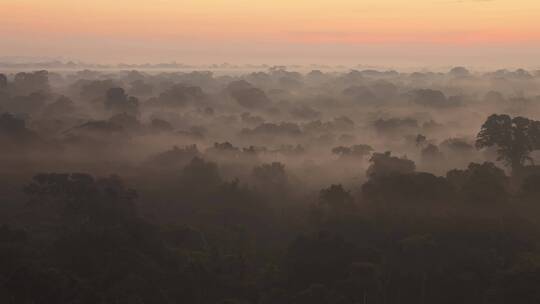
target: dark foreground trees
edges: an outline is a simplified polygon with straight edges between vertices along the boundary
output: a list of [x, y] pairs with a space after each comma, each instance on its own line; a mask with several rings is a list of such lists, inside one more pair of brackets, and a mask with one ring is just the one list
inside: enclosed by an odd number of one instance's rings
[[[137, 195], [119, 176], [97, 178], [88, 174], [39, 173], [23, 188], [28, 198], [23, 215], [9, 225], [0, 226], [0, 296], [2, 303], [379, 303], [515, 303], [536, 303], [540, 269], [538, 243], [540, 238], [536, 203], [540, 197], [533, 185], [537, 178], [531, 177], [518, 188], [509, 187], [509, 177], [492, 163], [474, 164], [463, 170], [451, 170], [445, 178], [415, 171], [412, 161], [381, 154], [382, 164], [361, 188], [350, 190], [341, 185], [332, 185], [321, 190], [315, 203], [280, 204], [256, 188], [266, 185], [272, 189], [285, 172], [279, 164], [256, 167], [259, 185], [253, 189], [236, 180], [225, 181], [217, 164], [196, 157], [170, 180], [172, 189], [162, 179], [144, 181], [155, 186], [171, 205], [166, 210], [155, 204], [142, 206], [145, 211], [155, 210], [151, 218], [143, 217]], [[273, 199], [287, 199], [286, 193]], [[178, 220], [164, 222], [158, 218]]]
[[[319, 303], [323, 304], [388, 303], [538, 303], [540, 278], [540, 199], [538, 166], [521, 167], [526, 177], [509, 176], [492, 162], [470, 163], [466, 168], [450, 170], [444, 177], [417, 171], [413, 160], [394, 156], [389, 152], [372, 154], [366, 182], [354, 185], [333, 184], [301, 196], [294, 177], [282, 163], [257, 163], [248, 169], [247, 181], [226, 177], [220, 164], [203, 158], [217, 153], [239, 155], [245, 153], [230, 144], [215, 144], [213, 154], [201, 153], [194, 147], [169, 151], [133, 171], [125, 180], [116, 175], [98, 177], [85, 173], [39, 173], [23, 186], [24, 200], [15, 212], [2, 203], [1, 208], [13, 216], [0, 225], [0, 303], [199, 303], [203, 304], [224, 303]], [[500, 154], [512, 161], [517, 150], [521, 161], [534, 148], [535, 123], [518, 119], [509, 126], [511, 135], [497, 129], [499, 118], [495, 117], [478, 136], [481, 143], [505, 146], [501, 138], [510, 140]], [[342, 155], [358, 152], [364, 156], [368, 148], [359, 149], [339, 148]], [[362, 161], [362, 157], [352, 157], [349, 161]]]

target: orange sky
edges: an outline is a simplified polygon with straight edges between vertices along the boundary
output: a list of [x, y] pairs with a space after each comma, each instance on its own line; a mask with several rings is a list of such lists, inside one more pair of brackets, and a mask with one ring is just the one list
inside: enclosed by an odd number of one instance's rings
[[[333, 57], [356, 61], [353, 50], [359, 51], [357, 57], [375, 58], [378, 52], [395, 59], [401, 54], [410, 60], [417, 54], [419, 63], [428, 51], [433, 60], [444, 59], [432, 52], [440, 52], [473, 58], [486, 50], [494, 59], [511, 60], [503, 57], [518, 56], [540, 50], [540, 1], [536, 0], [275, 0], [268, 1], [258, 0], [108, 0], [79, 1], [73, 0], [0, 0], [0, 56], [24, 55], [29, 56], [59, 56], [96, 61], [159, 61], [163, 60], [194, 61], [214, 60], [255, 62], [259, 60], [273, 60], [273, 52], [277, 61], [284, 58], [329, 61]], [[522, 63], [535, 64], [532, 54], [529, 62]]]

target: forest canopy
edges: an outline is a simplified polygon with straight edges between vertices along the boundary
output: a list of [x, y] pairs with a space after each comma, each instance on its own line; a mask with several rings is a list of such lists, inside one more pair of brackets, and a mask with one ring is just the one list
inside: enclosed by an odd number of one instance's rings
[[9, 71], [0, 74], [0, 303], [201, 303], [313, 304], [398, 303], [538, 303], [540, 298], [540, 152], [540, 71], [508, 70], [482, 72], [456, 66], [444, 72], [377, 70], [304, 70], [282, 66], [244, 71], [76, 70]]

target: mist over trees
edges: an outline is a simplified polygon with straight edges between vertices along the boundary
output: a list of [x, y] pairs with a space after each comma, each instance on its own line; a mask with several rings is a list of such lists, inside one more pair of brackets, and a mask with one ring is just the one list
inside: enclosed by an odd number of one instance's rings
[[540, 72], [523, 70], [479, 72], [456, 66], [446, 72], [355, 70], [341, 72], [324, 69], [308, 71], [280, 66], [252, 71], [68, 70], [0, 72], [0, 303], [292, 303], [350, 304], [359, 303], [538, 303], [540, 296], [540, 169]]

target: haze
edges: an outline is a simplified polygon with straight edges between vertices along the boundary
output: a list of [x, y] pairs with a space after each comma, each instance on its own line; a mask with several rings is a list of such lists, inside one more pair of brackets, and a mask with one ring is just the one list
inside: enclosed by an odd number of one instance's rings
[[473, 0], [259, 1], [119, 1], [0, 0], [0, 304], [540, 304], [540, 25], [538, 1]]

